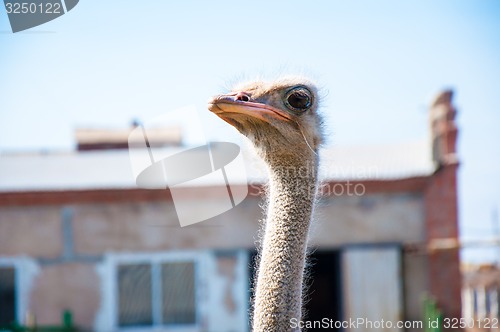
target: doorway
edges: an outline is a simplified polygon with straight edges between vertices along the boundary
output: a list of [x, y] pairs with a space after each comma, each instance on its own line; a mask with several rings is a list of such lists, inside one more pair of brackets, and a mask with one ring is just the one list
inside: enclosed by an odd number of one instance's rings
[[[318, 250], [310, 254], [308, 260], [308, 275], [304, 309], [305, 314], [302, 321], [317, 321], [321, 322], [324, 318], [334, 322], [341, 320], [343, 311], [342, 304], [341, 271], [341, 257], [340, 250]], [[255, 267], [256, 253], [255, 251], [250, 254], [250, 258], [249, 262], [251, 262], [249, 271], [250, 281], [250, 298], [253, 298], [253, 292], [256, 268]], [[316, 328], [309, 328], [308, 331], [323, 331], [326, 329]]]

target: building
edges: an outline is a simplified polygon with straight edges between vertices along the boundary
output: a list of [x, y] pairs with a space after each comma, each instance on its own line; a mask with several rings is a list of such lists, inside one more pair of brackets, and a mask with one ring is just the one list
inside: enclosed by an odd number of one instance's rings
[[[249, 331], [248, 315], [256, 240], [262, 215], [262, 165], [250, 155], [246, 154], [250, 182], [243, 180], [238, 184], [249, 189], [249, 195], [241, 204], [223, 214], [198, 224], [180, 228], [171, 192], [163, 189], [148, 190], [137, 188], [131, 171], [128, 153], [119, 139], [111, 144], [90, 140], [84, 149], [70, 153], [20, 154], [0, 154], [0, 320], [1, 325], [13, 319], [23, 323], [28, 313], [41, 325], [59, 323], [62, 310], [70, 310], [77, 325], [82, 329], [102, 331], [132, 330], [205, 331]], [[425, 294], [434, 297], [446, 317], [461, 317], [461, 284], [458, 249], [445, 244], [458, 238], [456, 177], [458, 164], [455, 148], [457, 131], [451, 90], [437, 96], [430, 110], [432, 140], [383, 146], [336, 147], [323, 152], [321, 195], [311, 235], [311, 274], [306, 319], [313, 321], [328, 318], [334, 321], [362, 318], [375, 322], [391, 320], [423, 321], [422, 298]], [[206, 207], [223, 203], [226, 183], [216, 182], [178, 188], [176, 197], [196, 215]]]
[[463, 305], [462, 312], [462, 317], [467, 318], [467, 328], [472, 331], [481, 330], [498, 330], [498, 321], [500, 317], [500, 308], [499, 304], [500, 300], [499, 292], [500, 288], [500, 270], [498, 266], [491, 264], [485, 265], [472, 265], [464, 266], [463, 271], [463, 277], [462, 300]]

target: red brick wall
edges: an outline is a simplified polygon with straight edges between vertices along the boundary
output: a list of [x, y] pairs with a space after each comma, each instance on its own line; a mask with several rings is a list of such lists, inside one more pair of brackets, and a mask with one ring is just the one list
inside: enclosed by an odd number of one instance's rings
[[[457, 182], [457, 169], [458, 165], [457, 163], [443, 166], [433, 175], [425, 192], [425, 204], [426, 208], [425, 215], [428, 242], [435, 239], [451, 238], [458, 239], [458, 233]], [[454, 249], [438, 250], [429, 253], [429, 273], [430, 293], [437, 301], [439, 306], [446, 317], [455, 317], [459, 318], [461, 315], [461, 282], [459, 254], [459, 247]]]

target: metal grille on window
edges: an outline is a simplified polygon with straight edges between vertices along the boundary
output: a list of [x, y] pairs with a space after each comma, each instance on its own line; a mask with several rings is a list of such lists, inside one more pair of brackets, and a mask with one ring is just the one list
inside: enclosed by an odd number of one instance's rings
[[163, 308], [162, 316], [164, 324], [192, 324], [196, 323], [195, 290], [195, 264], [192, 262], [177, 262], [173, 263], [166, 263], [162, 264], [161, 272], [162, 276], [162, 290]]
[[118, 281], [119, 311], [118, 324], [121, 326], [153, 325], [152, 302], [151, 271], [151, 264], [128, 264], [118, 266]]
[[11, 323], [16, 319], [15, 314], [16, 303], [15, 290], [16, 285], [15, 280], [16, 271], [14, 267], [0, 267], [0, 327], [5, 326]]

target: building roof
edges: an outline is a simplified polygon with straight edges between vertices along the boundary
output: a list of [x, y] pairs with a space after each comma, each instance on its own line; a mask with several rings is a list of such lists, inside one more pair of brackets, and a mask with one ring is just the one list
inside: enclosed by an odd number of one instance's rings
[[[75, 132], [75, 137], [77, 145], [77, 150], [109, 150], [110, 148], [119, 149], [126, 149], [129, 144], [135, 144], [135, 138], [138, 138], [134, 135], [130, 136], [134, 129], [139, 127], [139, 125], [135, 123], [132, 127], [124, 129], [116, 129], [82, 128], [77, 128]], [[182, 142], [182, 128], [179, 126], [171, 126], [167, 127], [163, 126], [161, 127], [148, 127], [147, 132], [148, 142], [150, 146], [160, 147], [165, 146], [180, 146]]]
[[[134, 174], [128, 150], [101, 150], [97, 151], [78, 151], [62, 153], [0, 153], [0, 192], [42, 191], [105, 189], [120, 189], [137, 188]], [[321, 152], [321, 163], [320, 176], [323, 181], [368, 180], [388, 180], [430, 175], [436, 170], [432, 160], [431, 145], [426, 141], [410, 143], [372, 146], [336, 147], [325, 149]], [[266, 181], [266, 167], [248, 148], [242, 147], [242, 153], [247, 175], [243, 172], [232, 172], [230, 178], [231, 184], [262, 183]], [[224, 185], [224, 181], [216, 177], [207, 177], [201, 180], [180, 184], [184, 186]], [[183, 152], [186, 148], [172, 147], [161, 151], [167, 155]]]

